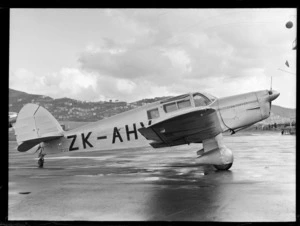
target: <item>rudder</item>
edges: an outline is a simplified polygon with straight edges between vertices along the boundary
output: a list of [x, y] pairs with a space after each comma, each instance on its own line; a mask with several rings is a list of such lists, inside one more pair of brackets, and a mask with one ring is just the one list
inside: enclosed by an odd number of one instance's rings
[[20, 111], [17, 117], [15, 128], [15, 133], [18, 145], [18, 151], [24, 152], [30, 149], [36, 145], [42, 142], [51, 140], [56, 139], [63, 136], [63, 130], [58, 122], [46, 109], [41, 106], [34, 104], [26, 104]]

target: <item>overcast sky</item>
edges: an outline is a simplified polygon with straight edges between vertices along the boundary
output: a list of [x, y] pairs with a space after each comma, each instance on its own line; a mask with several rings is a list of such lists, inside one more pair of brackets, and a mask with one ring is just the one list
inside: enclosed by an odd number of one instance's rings
[[[203, 91], [219, 97], [266, 89], [270, 89], [271, 75], [273, 79], [273, 88], [281, 93], [273, 104], [292, 108], [296, 108], [296, 51], [292, 49], [292, 44], [296, 37], [296, 9], [269, 9], [11, 9], [10, 28], [10, 64], [9, 87], [29, 93], [47, 95], [54, 98], [68, 97], [80, 100], [95, 101], [111, 99], [130, 102], [145, 98], [175, 95], [196, 91]], [[289, 20], [295, 24], [290, 30], [285, 25]], [[284, 64], [288, 60], [289, 68]]]

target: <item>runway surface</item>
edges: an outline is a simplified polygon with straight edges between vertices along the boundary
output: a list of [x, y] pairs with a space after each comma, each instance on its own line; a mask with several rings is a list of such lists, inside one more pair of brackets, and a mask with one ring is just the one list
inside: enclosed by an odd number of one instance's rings
[[245, 134], [229, 136], [224, 136], [225, 144], [234, 152], [234, 162], [232, 168], [228, 171], [217, 171], [211, 166], [202, 166], [196, 163], [196, 151], [202, 148], [201, 144], [186, 145], [169, 148], [155, 149], [148, 147], [129, 149], [89, 152], [72, 152], [46, 156], [44, 169], [37, 168], [37, 155], [17, 152], [16, 147], [17, 143], [9, 140], [9, 203], [8, 208], [9, 220], [38, 220], [63, 221], [68, 220], [89, 221], [226, 221], [234, 222], [239, 221], [295, 221], [295, 149], [296, 137], [289, 135], [282, 136], [278, 133], [265, 133], [263, 134]]

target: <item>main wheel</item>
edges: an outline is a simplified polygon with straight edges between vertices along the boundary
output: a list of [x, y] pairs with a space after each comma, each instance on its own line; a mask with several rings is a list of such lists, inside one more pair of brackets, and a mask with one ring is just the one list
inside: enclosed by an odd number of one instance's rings
[[233, 163], [228, 163], [230, 164], [218, 165], [214, 165], [214, 167], [218, 170], [226, 170], [230, 169]]
[[44, 163], [44, 159], [40, 158], [38, 161], [38, 164], [39, 168], [42, 168]]

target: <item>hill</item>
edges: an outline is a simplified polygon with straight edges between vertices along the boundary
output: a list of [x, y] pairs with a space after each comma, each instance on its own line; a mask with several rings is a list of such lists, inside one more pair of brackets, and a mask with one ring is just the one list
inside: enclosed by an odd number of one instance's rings
[[282, 117], [289, 118], [295, 118], [296, 116], [296, 111], [295, 109], [285, 108], [280, 106], [274, 105], [272, 105], [271, 112], [276, 115], [278, 115]]
[[[160, 97], [144, 99], [134, 102], [130, 103], [124, 102], [111, 102], [113, 101], [105, 102], [101, 101], [97, 102], [93, 102], [81, 101], [68, 98], [64, 98], [54, 99], [48, 96], [34, 94], [30, 94], [12, 89], [9, 89], [9, 111], [14, 112], [19, 112], [24, 105], [28, 103], [35, 103], [40, 105], [44, 107], [49, 110], [54, 117], [60, 121], [79, 121], [90, 122], [99, 120], [104, 119], [128, 110], [150, 103], [158, 101], [167, 97]], [[276, 122], [278, 124], [283, 123], [290, 122], [290, 118], [295, 118], [296, 114], [296, 110], [282, 107], [276, 105], [272, 105], [271, 116], [267, 119], [259, 123], [262, 124], [272, 124]]]
[[15, 112], [19, 112], [24, 105], [28, 103], [35, 103], [40, 105], [44, 107], [52, 113], [54, 117], [61, 121], [65, 120], [70, 121], [96, 121], [102, 119], [129, 109], [132, 108], [125, 102], [89, 102], [76, 100], [68, 98], [62, 98], [54, 99], [48, 96], [42, 95], [30, 94], [11, 89], [9, 89], [9, 111]]

